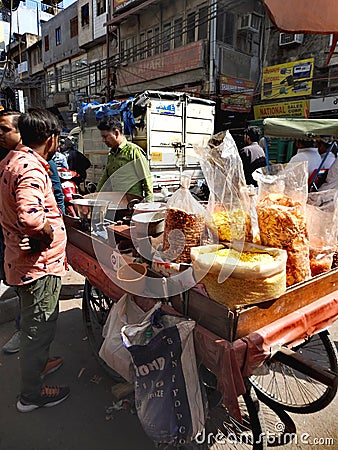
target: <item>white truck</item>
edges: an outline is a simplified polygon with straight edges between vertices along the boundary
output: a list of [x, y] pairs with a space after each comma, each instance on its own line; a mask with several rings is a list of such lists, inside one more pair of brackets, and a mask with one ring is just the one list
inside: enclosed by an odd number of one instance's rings
[[206, 145], [214, 131], [215, 105], [214, 101], [193, 97], [185, 93], [177, 92], [146, 91], [136, 97], [122, 102], [115, 101], [107, 104], [86, 104], [79, 112], [77, 119], [79, 126], [70, 131], [70, 135], [78, 137], [78, 148], [91, 162], [91, 166], [87, 171], [86, 185], [96, 184], [100, 178], [107, 160], [108, 148], [102, 143], [100, 133], [96, 126], [99, 118], [108, 113], [114, 113], [123, 123], [126, 116], [135, 121], [131, 134], [124, 130], [126, 137], [136, 143], [144, 149], [153, 176], [154, 188], [157, 189], [169, 185], [178, 184], [181, 171], [188, 171], [193, 181], [203, 178], [199, 164], [193, 148], [194, 145], [202, 146]]

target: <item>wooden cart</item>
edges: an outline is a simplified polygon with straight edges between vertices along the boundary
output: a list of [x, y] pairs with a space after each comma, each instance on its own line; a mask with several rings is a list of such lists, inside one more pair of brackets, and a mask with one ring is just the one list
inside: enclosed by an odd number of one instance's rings
[[[178, 295], [170, 299], [170, 304], [163, 303], [164, 310], [186, 315], [197, 321], [194, 333], [197, 356], [203, 364], [217, 379], [217, 389], [223, 395], [223, 401], [232, 416], [242, 422], [238, 398], [241, 394], [248, 402], [248, 385], [245, 381], [249, 379], [260, 397], [270, 405], [282, 405], [284, 409], [299, 412], [312, 412], [323, 408], [334, 398], [337, 388], [337, 359], [335, 350], [325, 329], [334, 322], [338, 314], [338, 268], [305, 282], [287, 289], [286, 293], [278, 299], [232, 312], [225, 307], [205, 297], [196, 290], [191, 289], [183, 295]], [[67, 255], [69, 264], [78, 272], [86, 277], [83, 311], [89, 337], [96, 355], [102, 339], [101, 331], [112, 303], [120, 298], [125, 292], [113, 281], [117, 279], [111, 264], [112, 247], [99, 239], [69, 225], [66, 230], [68, 234]], [[155, 300], [148, 297], [135, 296], [135, 301], [144, 309], [149, 309]], [[290, 390], [296, 392], [301, 379], [302, 389], [307, 388], [306, 397], [289, 397]], [[253, 448], [265, 448], [257, 445]], [[268, 375], [261, 374], [268, 371]], [[251, 403], [251, 409], [255, 408]]]

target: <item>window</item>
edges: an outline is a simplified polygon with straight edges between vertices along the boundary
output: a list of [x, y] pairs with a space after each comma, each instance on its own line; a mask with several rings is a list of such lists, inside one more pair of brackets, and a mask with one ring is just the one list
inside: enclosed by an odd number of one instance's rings
[[39, 47], [33, 51], [32, 54], [32, 65], [35, 66], [36, 66], [42, 62], [42, 59], [41, 50]]
[[153, 30], [151, 29], [147, 31], [147, 56], [150, 57], [152, 56], [152, 52], [153, 38]]
[[68, 91], [70, 88], [70, 66], [66, 64], [56, 69], [56, 73], [58, 90], [61, 91]]
[[52, 70], [47, 72], [47, 93], [50, 94], [56, 92], [55, 80], [54, 71]]
[[165, 52], [171, 49], [171, 22], [168, 22], [163, 25], [163, 38], [162, 51]]
[[187, 43], [190, 43], [195, 41], [195, 16], [196, 16], [195, 12], [188, 14], [187, 19]]
[[72, 38], [78, 35], [78, 17], [76, 16], [70, 20], [70, 37]]
[[205, 39], [207, 38], [208, 26], [208, 8], [207, 6], [199, 9], [198, 28], [198, 40]]
[[121, 61], [126, 63], [131, 62], [135, 62], [137, 58], [136, 45], [136, 36], [133, 36], [120, 41], [120, 47]]
[[217, 27], [216, 36], [216, 40], [232, 46], [234, 45], [235, 18], [234, 14], [227, 12], [220, 12], [217, 17]]
[[45, 52], [49, 51], [49, 35], [48, 35], [44, 37], [44, 42]]
[[106, 0], [97, 0], [97, 4], [96, 2], [97, 8], [97, 16], [99, 16], [106, 12]]
[[179, 18], [174, 20], [174, 48], [176, 48], [182, 46], [183, 36], [182, 37], [183, 31], [183, 19], [181, 18]]
[[82, 27], [89, 25], [89, 3], [87, 3], [81, 7], [81, 23]]
[[239, 50], [244, 53], [252, 55], [253, 51], [253, 36], [252, 32], [248, 32], [243, 35], [238, 35], [237, 38], [237, 44], [238, 50]]
[[155, 27], [154, 32], [154, 55], [159, 54], [160, 50], [159, 40], [160, 38], [160, 31], [159, 27]]
[[56, 44], [57, 46], [61, 44], [61, 27], [59, 27], [55, 29], [55, 36]]
[[140, 33], [140, 44], [139, 51], [140, 59], [144, 59], [145, 57], [146, 39], [146, 35], [143, 31], [143, 33]]

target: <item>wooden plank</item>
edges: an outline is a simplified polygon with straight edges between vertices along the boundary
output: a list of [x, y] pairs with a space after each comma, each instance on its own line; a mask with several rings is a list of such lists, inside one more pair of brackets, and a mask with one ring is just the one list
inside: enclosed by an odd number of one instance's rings
[[125, 292], [112, 281], [114, 277], [112, 271], [105, 267], [102, 267], [96, 260], [96, 259], [72, 243], [68, 242], [67, 245], [67, 257], [72, 268], [87, 278], [92, 285], [102, 290], [105, 295], [117, 301]]
[[[171, 302], [174, 308], [183, 314], [187, 315], [194, 320], [200, 325], [207, 328], [220, 337], [225, 339], [231, 341], [233, 336], [236, 317], [227, 307], [206, 297], [192, 288], [189, 292], [188, 296], [184, 295], [171, 298]], [[184, 298], [187, 303], [188, 304], [184, 305]]]
[[287, 289], [286, 293], [277, 299], [238, 311], [238, 317], [237, 326], [235, 334], [236, 339], [243, 337], [256, 330], [319, 299], [329, 294], [336, 292], [338, 297], [338, 268], [317, 276], [305, 282], [293, 286]]
[[98, 264], [102, 264], [108, 268], [112, 269], [111, 257], [113, 248], [108, 245], [104, 242], [88, 233], [82, 231], [69, 226], [67, 229], [67, 236], [68, 242], [72, 244], [93, 258], [96, 259]]
[[129, 225], [116, 225], [115, 224], [107, 226], [107, 232], [110, 233], [112, 232], [115, 233], [115, 234], [128, 239], [131, 239], [131, 226]]

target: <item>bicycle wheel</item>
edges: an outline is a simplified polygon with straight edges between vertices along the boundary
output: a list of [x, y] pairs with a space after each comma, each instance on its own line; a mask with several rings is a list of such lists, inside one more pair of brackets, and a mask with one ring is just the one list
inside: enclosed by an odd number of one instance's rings
[[253, 449], [258, 450], [262, 450], [266, 448], [266, 440], [265, 425], [260, 403], [257, 399], [255, 392], [249, 382], [246, 383], [247, 390], [246, 393], [238, 398], [240, 410], [242, 418], [242, 422], [233, 417], [225, 406], [221, 402], [222, 397], [220, 393], [216, 388], [217, 384], [217, 377], [202, 364], [199, 367], [199, 374], [207, 395], [209, 410], [203, 433], [197, 437], [192, 447], [186, 447], [201, 450], [211, 449], [214, 450], [220, 450], [232, 448], [243, 450]]
[[234, 448], [244, 450], [250, 449], [259, 450], [266, 449], [266, 437], [264, 421], [261, 408], [254, 391], [250, 386], [245, 394], [239, 397], [239, 404], [242, 417], [242, 422], [230, 415], [226, 407], [221, 404], [213, 408], [209, 412], [209, 416], [205, 428], [205, 441], [202, 448], [209, 448], [215, 450], [220, 450]]
[[102, 329], [107, 319], [110, 310], [114, 302], [113, 300], [103, 294], [101, 290], [91, 285], [89, 281], [86, 279], [84, 289], [82, 307], [83, 319], [89, 342], [95, 358], [114, 381], [120, 382], [125, 380], [105, 363], [98, 354], [103, 341], [102, 333]]
[[[272, 358], [266, 362], [265, 367], [268, 373], [261, 375], [253, 375], [249, 378], [251, 383], [259, 394], [261, 399], [269, 404], [274, 403], [278, 405], [282, 405], [285, 410], [303, 414], [316, 412], [327, 406], [334, 399], [337, 389], [337, 383], [332, 386], [328, 386], [315, 380], [308, 375], [306, 375]], [[314, 363], [322, 369], [337, 375], [337, 351], [327, 331], [323, 331], [298, 346], [291, 349], [303, 356], [308, 361]]]
[[[260, 406], [263, 414], [264, 420], [268, 447], [274, 447], [286, 445], [292, 442], [296, 435], [296, 426], [294, 422], [290, 416], [285, 412], [282, 406], [274, 404], [269, 405], [269, 406], [261, 401]], [[257, 391], [257, 397], [260, 401], [260, 396]]]

